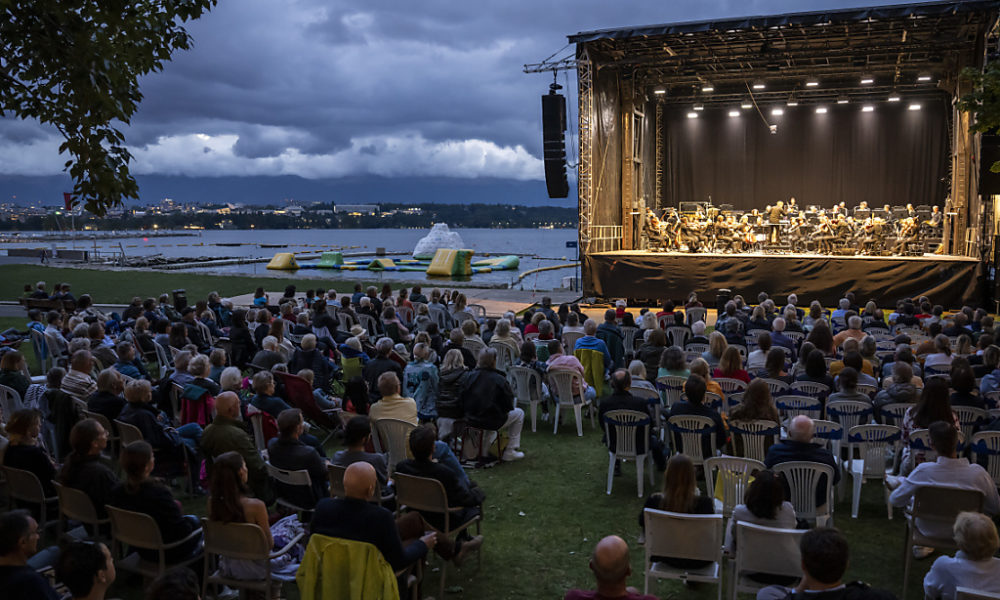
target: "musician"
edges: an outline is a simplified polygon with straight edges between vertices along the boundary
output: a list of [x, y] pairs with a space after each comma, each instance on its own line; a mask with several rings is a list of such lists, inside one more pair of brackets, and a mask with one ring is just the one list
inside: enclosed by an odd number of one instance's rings
[[790, 217], [797, 216], [800, 211], [798, 206], [797, 206], [795, 197], [790, 197], [787, 207], [786, 211]]
[[936, 228], [941, 226], [943, 221], [943, 215], [940, 211], [940, 209], [936, 204], [932, 208], [932, 212], [929, 220], [924, 223], [932, 227]]
[[784, 218], [786, 213], [783, 202], [779, 200], [773, 207], [769, 207], [768, 213], [769, 231], [769, 244], [777, 244], [779, 237], [781, 220]]
[[646, 206], [646, 215], [645, 226], [647, 237], [649, 240], [649, 245], [651, 249], [661, 249], [665, 250], [666, 247], [665, 224], [657, 218], [655, 212]]
[[818, 252], [824, 254], [831, 254], [833, 250], [833, 241], [835, 238], [834, 227], [829, 217], [824, 214], [819, 217], [819, 222], [816, 228], [813, 238], [816, 242]]
[[893, 252], [898, 255], [905, 255], [909, 244], [918, 242], [919, 233], [919, 223], [916, 217], [906, 217], [901, 221], [899, 233], [897, 237], [897, 242]]
[[911, 217], [916, 217], [916, 212], [912, 204], [907, 202], [906, 207], [907, 216], [913, 218]]
[[805, 240], [809, 238], [805, 218], [800, 215], [791, 219], [789, 224], [788, 235], [790, 248], [793, 252], [801, 250], [805, 250]]

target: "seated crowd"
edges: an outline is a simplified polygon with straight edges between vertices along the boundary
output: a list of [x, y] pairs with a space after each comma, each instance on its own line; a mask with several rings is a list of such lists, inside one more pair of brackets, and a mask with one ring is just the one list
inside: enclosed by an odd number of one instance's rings
[[[892, 506], [908, 506], [921, 485], [945, 485], [982, 492], [984, 514], [1000, 514], [996, 484], [985, 469], [989, 454], [968, 458], [970, 444], [958, 444], [963, 432], [1000, 431], [986, 409], [1000, 408], [1000, 357], [991, 316], [968, 307], [950, 316], [924, 298], [902, 301], [888, 317], [871, 302], [861, 309], [848, 293], [831, 312], [814, 302], [804, 311], [793, 294], [781, 308], [763, 293], [752, 308], [738, 296], [726, 304], [710, 332], [698, 297], [633, 314], [622, 300], [595, 321], [574, 305], [553, 306], [548, 298], [523, 314], [490, 318], [461, 294], [359, 287], [351, 294], [309, 289], [303, 298], [291, 285], [275, 303], [259, 288], [249, 308], [235, 306], [214, 293], [194, 306], [172, 305], [168, 297], [136, 299], [119, 314], [101, 312], [87, 294], [75, 301], [76, 312], [30, 310], [28, 327], [42, 335], [41, 350], [53, 365], [42, 382], [32, 383], [19, 350], [0, 357], [0, 383], [18, 392], [21, 408], [0, 418], [5, 425], [2, 465], [35, 474], [47, 499], [57, 496], [57, 485], [82, 490], [103, 519], [110, 508], [149, 515], [159, 528], [170, 564], [188, 564], [202, 553], [202, 522], [181, 510], [170, 481], [205, 496], [208, 522], [256, 524], [271, 547], [287, 549], [284, 562], [222, 561], [219, 572], [238, 580], [258, 580], [272, 573], [300, 574], [299, 585], [319, 585], [320, 553], [345, 551], [325, 538], [371, 544], [390, 567], [392, 584], [404, 595], [410, 568], [432, 552], [458, 565], [483, 545], [483, 537], [454, 526], [481, 520], [486, 495], [466, 469], [522, 459], [523, 402], [541, 407], [543, 421], [563, 421], [562, 405], [586, 405], [607, 425], [604, 442], [614, 451], [617, 435], [611, 411], [637, 411], [652, 427], [631, 445], [663, 472], [663, 489], [647, 498], [638, 523], [645, 530], [647, 510], [710, 515], [718, 512], [715, 499], [698, 492], [697, 479], [707, 458], [724, 455], [756, 459], [753, 480], [731, 510], [724, 545], [728, 554], [737, 553], [735, 526], [739, 521], [787, 530], [810, 525], [796, 506], [782, 464], [804, 462], [828, 467], [815, 489], [814, 507], [820, 514], [846, 471], [848, 426], [878, 422], [898, 427], [900, 442], [884, 479]], [[45, 511], [32, 512], [14, 511], [0, 517], [0, 584], [41, 597], [54, 597], [54, 580], [76, 597], [100, 597], [116, 576], [105, 546], [36, 550]], [[955, 535], [960, 553], [938, 559], [924, 582], [928, 596], [953, 598], [957, 583], [1000, 593], [995, 526], [975, 513], [963, 513], [943, 536]], [[802, 573], [798, 592], [838, 589], [847, 566], [847, 540], [834, 529], [817, 527], [801, 538]], [[599, 541], [589, 564], [597, 580], [597, 591], [571, 590], [566, 598], [646, 598], [624, 585], [630, 571], [627, 543], [614, 536]], [[397, 512], [396, 480], [407, 476], [440, 482], [452, 510], [449, 528], [439, 513], [428, 510]], [[778, 579], [759, 593], [764, 598], [792, 597], [794, 581]], [[652, 560], [680, 569], [701, 569], [705, 561], [663, 555]], [[817, 436], [826, 419], [843, 425], [843, 446]], [[764, 422], [771, 436], [761, 450], [746, 434], [748, 424]], [[166, 590], [184, 586], [185, 575], [169, 570], [160, 584]], [[883, 593], [849, 586], [847, 598], [878, 598]], [[961, 418], [956, 406], [983, 409], [972, 424]], [[514, 370], [538, 381], [538, 388], [522, 391]], [[344, 449], [327, 456], [328, 441], [342, 436]], [[139, 558], [156, 562], [158, 553], [139, 548]], [[289, 481], [287, 472], [302, 472], [308, 483]], [[914, 556], [928, 556], [932, 549], [916, 546]], [[109, 533], [87, 526], [84, 537]], [[116, 454], [120, 471], [105, 462]], [[37, 573], [52, 568], [49, 580]]]

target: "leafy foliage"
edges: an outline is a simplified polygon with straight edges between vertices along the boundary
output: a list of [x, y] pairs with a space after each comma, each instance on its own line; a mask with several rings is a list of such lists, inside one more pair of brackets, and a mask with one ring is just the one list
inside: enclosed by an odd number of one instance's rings
[[70, 155], [64, 166], [74, 179], [73, 199], [95, 214], [104, 214], [108, 208], [121, 205], [126, 198], [138, 198], [138, 187], [127, 166], [131, 158], [118, 125], [128, 124], [142, 98], [138, 78], [161, 69], [174, 51], [189, 49], [192, 41], [182, 24], [198, 17], [215, 5], [218, 0], [31, 0], [0, 0], [0, 116], [12, 115], [55, 126], [65, 138], [58, 151]]
[[[971, 129], [976, 132], [987, 134], [1000, 134], [1000, 62], [995, 61], [987, 64], [983, 71], [967, 67], [961, 74], [962, 79], [971, 83], [974, 88], [971, 92], [961, 97], [958, 104], [960, 110], [971, 112], [973, 117]], [[1000, 160], [991, 165], [991, 172], [1000, 173]]]

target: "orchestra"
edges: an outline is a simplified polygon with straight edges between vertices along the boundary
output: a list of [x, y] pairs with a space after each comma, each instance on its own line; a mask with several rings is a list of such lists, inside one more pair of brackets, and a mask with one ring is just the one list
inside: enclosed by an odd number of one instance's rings
[[893, 207], [887, 204], [879, 208], [870, 208], [867, 202], [861, 202], [855, 209], [848, 209], [843, 201], [828, 209], [811, 206], [802, 210], [793, 197], [786, 201], [778, 201], [762, 210], [736, 211], [699, 203], [693, 211], [681, 212], [674, 208], [668, 208], [659, 215], [650, 208], [646, 207], [644, 231], [649, 251], [668, 251], [724, 253], [805, 253], [878, 256], [923, 254], [925, 242], [932, 243], [941, 239], [944, 216], [938, 206], [922, 207], [922, 214], [911, 205]]

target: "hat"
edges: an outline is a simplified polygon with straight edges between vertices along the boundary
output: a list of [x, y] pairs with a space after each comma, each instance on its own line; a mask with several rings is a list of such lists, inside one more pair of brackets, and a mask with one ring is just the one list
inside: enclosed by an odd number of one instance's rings
[[352, 336], [357, 337], [362, 340], [367, 338], [367, 333], [365, 329], [360, 325], [355, 325], [351, 328], [350, 332]]
[[408, 361], [410, 357], [405, 345], [401, 343], [397, 343], [394, 347], [394, 351], [402, 358]]

